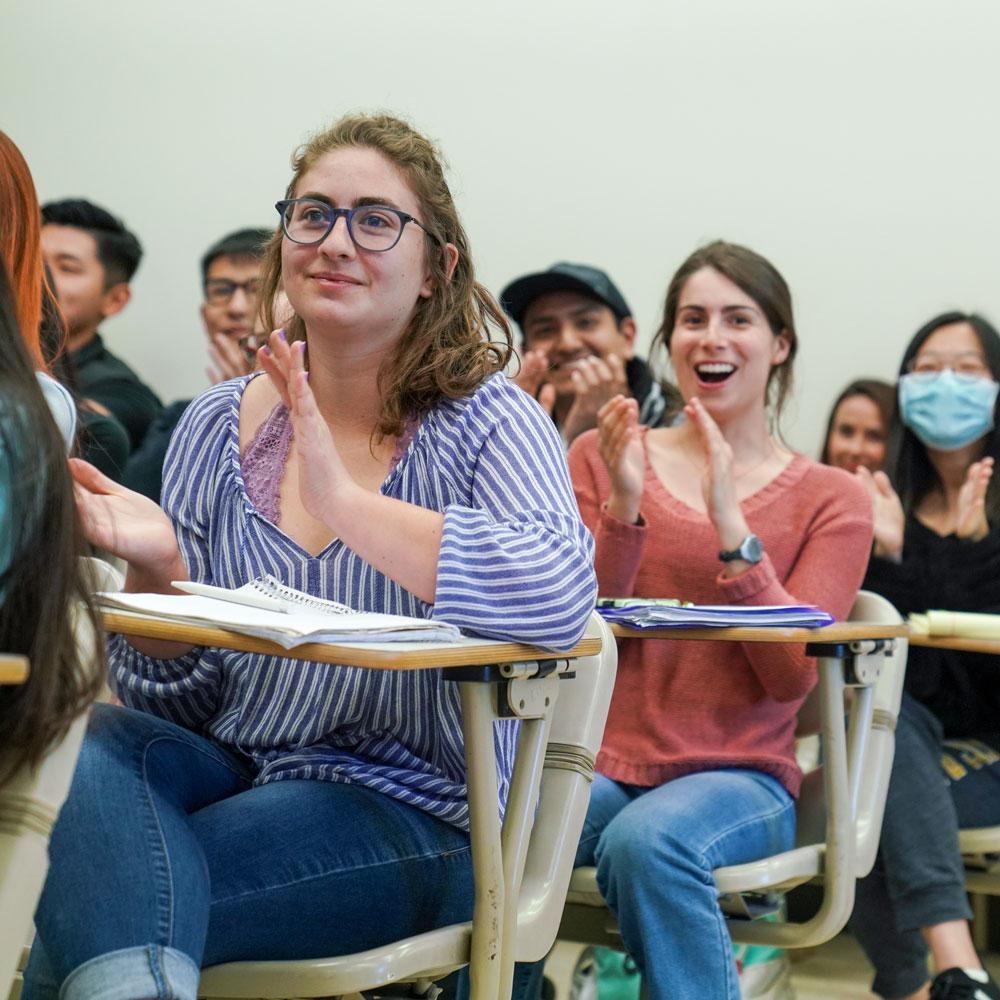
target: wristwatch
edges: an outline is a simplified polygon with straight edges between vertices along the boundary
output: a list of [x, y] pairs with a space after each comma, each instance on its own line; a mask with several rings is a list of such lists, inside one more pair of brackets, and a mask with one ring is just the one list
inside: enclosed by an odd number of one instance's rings
[[758, 537], [754, 533], [749, 533], [736, 550], [720, 551], [718, 556], [721, 561], [727, 562], [742, 560], [752, 565], [760, 562], [764, 553], [763, 545]]

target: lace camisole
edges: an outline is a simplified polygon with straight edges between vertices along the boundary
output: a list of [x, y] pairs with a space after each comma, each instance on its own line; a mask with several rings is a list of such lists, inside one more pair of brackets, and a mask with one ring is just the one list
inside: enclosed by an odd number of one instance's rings
[[[241, 468], [247, 495], [260, 513], [273, 524], [278, 525], [280, 514], [280, 486], [293, 434], [290, 412], [283, 403], [278, 403], [257, 429], [241, 458]], [[419, 427], [419, 419], [409, 418], [397, 440], [389, 471], [393, 470], [403, 458]]]

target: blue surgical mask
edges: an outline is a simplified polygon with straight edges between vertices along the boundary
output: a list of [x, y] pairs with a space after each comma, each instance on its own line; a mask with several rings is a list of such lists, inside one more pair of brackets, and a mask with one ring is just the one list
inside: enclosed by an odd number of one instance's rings
[[958, 374], [948, 367], [944, 371], [912, 373], [901, 377], [898, 386], [901, 419], [927, 447], [943, 451], [953, 451], [972, 443], [994, 428], [994, 410], [1000, 385], [991, 379], [979, 376]]

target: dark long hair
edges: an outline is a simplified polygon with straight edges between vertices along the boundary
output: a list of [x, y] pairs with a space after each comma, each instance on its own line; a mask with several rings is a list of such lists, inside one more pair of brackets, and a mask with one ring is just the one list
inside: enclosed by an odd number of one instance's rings
[[[908, 517], [927, 495], [943, 487], [924, 445], [910, 429], [904, 425], [897, 409], [889, 441], [886, 468]], [[907, 374], [911, 363], [926, 340], [939, 328], [959, 323], [967, 323], [973, 330], [982, 348], [986, 363], [994, 380], [1000, 381], [1000, 334], [990, 322], [978, 314], [953, 311], [936, 316], [918, 330], [906, 348], [899, 369], [899, 376]], [[986, 518], [992, 523], [1000, 519], [1000, 482], [995, 474], [988, 488], [985, 505]], [[994, 427], [988, 436], [983, 457], [992, 456], [1000, 468], [1000, 430], [997, 426], [1000, 404], [999, 398], [994, 411]]]
[[0, 263], [0, 489], [7, 502], [0, 536], [6, 543], [0, 564], [0, 652], [27, 655], [31, 671], [26, 684], [0, 688], [0, 786], [22, 765], [35, 765], [100, 691], [103, 664], [100, 651], [81, 661], [77, 651], [74, 630], [75, 615], [88, 616], [96, 629], [96, 618], [83, 581], [78, 557], [83, 550], [63, 441], [37, 383], [33, 365], [15, 317], [12, 296], [5, 269]]
[[829, 455], [829, 444], [837, 410], [844, 401], [856, 396], [864, 396], [873, 402], [879, 412], [883, 433], [887, 442], [896, 412], [896, 388], [891, 384], [874, 378], [865, 378], [853, 381], [845, 387], [832, 405], [826, 427], [820, 459], [821, 464], [830, 464]]

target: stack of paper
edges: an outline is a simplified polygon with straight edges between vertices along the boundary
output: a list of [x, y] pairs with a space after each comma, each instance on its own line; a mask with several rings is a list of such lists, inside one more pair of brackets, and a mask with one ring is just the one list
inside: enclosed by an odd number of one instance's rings
[[101, 593], [96, 596], [100, 607], [107, 610], [138, 613], [184, 624], [207, 625], [269, 640], [287, 649], [306, 643], [377, 642], [456, 642], [461, 636], [456, 626], [426, 619], [376, 613], [327, 611], [298, 607], [284, 611], [272, 610], [214, 597], [155, 594]]
[[910, 614], [909, 623], [914, 632], [933, 637], [948, 637], [995, 640], [1000, 639], [1000, 615], [994, 614], [962, 612], [939, 610], [930, 610], [923, 614]]
[[679, 601], [635, 599], [602, 599], [598, 601], [598, 611], [608, 622], [635, 628], [680, 627], [696, 628], [709, 627], [737, 627], [755, 626], [815, 628], [834, 624], [833, 616], [812, 606], [789, 605], [785, 606], [741, 606], [683, 604]]

